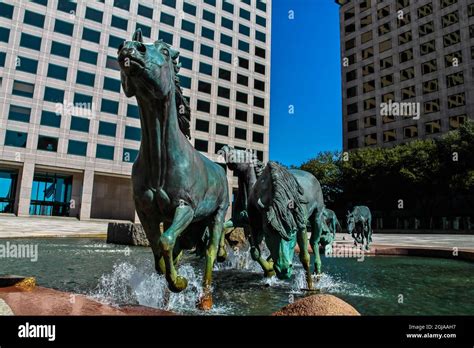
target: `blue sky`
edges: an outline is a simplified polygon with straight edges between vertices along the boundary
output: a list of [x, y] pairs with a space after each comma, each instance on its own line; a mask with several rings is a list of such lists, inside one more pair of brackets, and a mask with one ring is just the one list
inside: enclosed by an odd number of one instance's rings
[[[341, 72], [338, 5], [332, 0], [272, 0], [271, 78], [270, 137], [270, 159], [289, 165], [298, 165], [305, 161], [314, 157], [319, 151], [340, 150], [342, 145]], [[293, 11], [295, 19], [289, 19], [289, 11]], [[289, 113], [290, 105], [294, 105], [294, 114]]]

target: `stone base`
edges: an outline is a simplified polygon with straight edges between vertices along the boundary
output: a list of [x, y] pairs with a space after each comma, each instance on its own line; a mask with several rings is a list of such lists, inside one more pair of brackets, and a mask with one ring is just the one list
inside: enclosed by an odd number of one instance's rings
[[300, 299], [284, 307], [271, 315], [276, 316], [347, 316], [360, 316], [360, 313], [356, 309], [346, 302], [332, 295], [326, 294], [317, 294]]
[[109, 223], [107, 233], [107, 243], [110, 243], [123, 245], [142, 246], [149, 246], [149, 242], [147, 238], [143, 228], [141, 224], [129, 223]]
[[25, 290], [32, 290], [36, 285], [36, 279], [32, 277], [27, 277], [12, 275], [3, 275], [5, 276], [0, 276], [0, 288], [9, 287], [14, 287], [19, 288]]

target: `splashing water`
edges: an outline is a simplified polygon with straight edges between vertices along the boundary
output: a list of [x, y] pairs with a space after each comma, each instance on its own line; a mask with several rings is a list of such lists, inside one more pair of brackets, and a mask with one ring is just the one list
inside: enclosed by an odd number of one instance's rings
[[[196, 304], [203, 294], [202, 281], [202, 274], [196, 274], [193, 267], [189, 264], [184, 264], [179, 267], [177, 271], [180, 276], [184, 276], [188, 281], [188, 285], [186, 289], [179, 293], [174, 293], [169, 290], [164, 275], [158, 275], [150, 262], [141, 263], [139, 266], [131, 264], [127, 262], [115, 264], [111, 273], [102, 275], [95, 290], [88, 295], [102, 302], [115, 305], [125, 305], [136, 304], [175, 312], [186, 313], [197, 313]], [[199, 312], [199, 314], [224, 314], [229, 308], [225, 306], [214, 305], [212, 309], [205, 313]]]
[[235, 249], [227, 247], [227, 258], [224, 262], [220, 263], [216, 263], [214, 266], [214, 270], [243, 270], [255, 273], [262, 272], [260, 267], [257, 262], [252, 259], [250, 252], [250, 248], [245, 250]]

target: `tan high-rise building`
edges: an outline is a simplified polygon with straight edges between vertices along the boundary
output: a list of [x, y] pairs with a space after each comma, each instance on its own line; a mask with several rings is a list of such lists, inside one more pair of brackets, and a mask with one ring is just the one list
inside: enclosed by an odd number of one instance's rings
[[343, 119], [343, 149], [348, 150], [369, 146], [391, 146], [415, 139], [436, 137], [458, 127], [468, 118], [474, 119], [474, 0], [337, 0], [340, 7], [340, 22], [342, 69]]
[[[130, 181], [131, 167], [139, 147], [141, 131], [136, 99], [127, 98], [121, 90], [119, 69], [116, 59], [118, 46], [125, 40], [130, 40], [133, 32], [140, 26], [145, 41], [163, 40], [179, 50], [182, 67], [180, 73], [181, 85], [192, 109], [192, 144], [215, 162], [224, 162], [216, 153], [225, 144], [252, 150], [262, 160], [268, 160], [269, 129], [270, 79], [271, 0], [113, 0], [89, 1], [47, 0], [17, 1], [6, 0], [0, 4], [0, 212], [22, 215], [54, 215], [90, 218], [135, 220]], [[229, 185], [236, 186], [235, 178], [228, 172]]]

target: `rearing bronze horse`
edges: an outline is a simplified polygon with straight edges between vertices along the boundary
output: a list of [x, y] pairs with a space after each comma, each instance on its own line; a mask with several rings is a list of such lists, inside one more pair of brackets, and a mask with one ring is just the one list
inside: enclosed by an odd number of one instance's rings
[[[206, 262], [204, 281], [204, 294], [200, 302], [201, 309], [208, 309], [212, 306], [211, 287], [212, 270], [217, 254], [225, 216], [229, 203], [227, 178], [224, 169], [213, 162], [196, 150], [186, 138], [190, 137], [189, 128], [190, 109], [182, 94], [177, 75], [179, 68], [177, 61], [180, 53], [161, 40], [151, 43], [143, 43], [141, 31], [137, 30], [130, 41], [126, 41], [118, 48], [118, 60], [120, 65], [122, 87], [127, 97], [136, 97], [139, 106], [142, 135], [139, 153], [133, 165], [132, 174], [133, 193], [137, 212], [151, 246], [155, 259], [155, 268], [160, 273], [165, 274], [169, 289], [174, 292], [180, 292], [186, 288], [187, 280], [176, 273], [175, 265], [183, 250], [194, 248], [205, 250]], [[159, 223], [164, 223], [165, 230], [161, 235]], [[204, 232], [209, 228], [209, 236]]]

